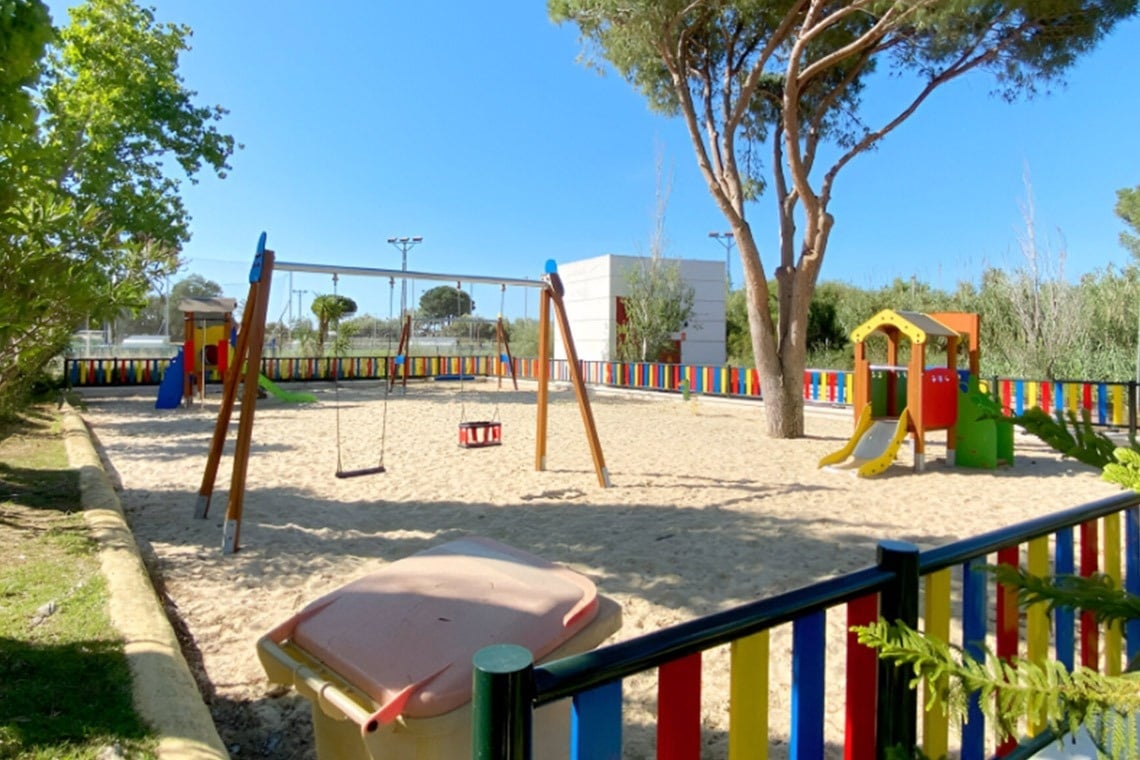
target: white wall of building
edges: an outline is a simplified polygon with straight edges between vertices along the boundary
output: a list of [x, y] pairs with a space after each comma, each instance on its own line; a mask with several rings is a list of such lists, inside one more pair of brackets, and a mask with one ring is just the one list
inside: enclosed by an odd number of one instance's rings
[[[560, 264], [559, 272], [565, 288], [564, 300], [579, 359], [592, 361], [610, 361], [616, 359], [616, 299], [627, 294], [626, 272], [638, 261], [638, 257], [607, 254], [593, 258]], [[694, 316], [689, 327], [685, 328], [681, 349], [683, 363], [722, 365], [726, 362], [725, 336], [725, 304], [726, 276], [724, 263], [719, 261], [684, 259], [674, 259], [679, 263], [682, 279], [694, 288]], [[554, 350], [555, 358], [566, 359], [565, 348], [556, 329]]]
[[[612, 353], [609, 340], [609, 334], [614, 318], [615, 309], [612, 290], [612, 263], [608, 255], [559, 265], [559, 273], [566, 290], [564, 302], [579, 359], [595, 360]], [[560, 331], [555, 327], [554, 334], [555, 341], [554, 350], [555, 358], [566, 359], [566, 354]]]

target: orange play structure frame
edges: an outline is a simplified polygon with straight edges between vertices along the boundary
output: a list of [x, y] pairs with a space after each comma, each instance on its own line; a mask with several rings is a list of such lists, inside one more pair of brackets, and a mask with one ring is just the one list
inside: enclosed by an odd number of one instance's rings
[[[857, 421], [871, 402], [871, 373], [873, 368], [866, 355], [865, 339], [877, 332], [883, 333], [888, 339], [886, 360], [888, 408], [894, 408], [895, 372], [907, 370], [907, 399], [908, 429], [913, 441], [915, 472], [922, 472], [925, 467], [925, 435], [928, 430], [947, 430], [947, 459], [952, 465], [956, 446], [956, 430], [958, 393], [957, 362], [959, 347], [966, 340], [969, 370], [975, 378], [979, 372], [979, 342], [980, 316], [974, 313], [956, 312], [921, 313], [885, 309], [852, 331], [851, 337], [854, 344], [853, 399], [854, 416]], [[926, 348], [931, 337], [944, 337], [947, 341], [947, 367], [926, 369]], [[910, 360], [906, 367], [898, 366], [898, 351], [901, 338], [907, 338], [911, 345]]]

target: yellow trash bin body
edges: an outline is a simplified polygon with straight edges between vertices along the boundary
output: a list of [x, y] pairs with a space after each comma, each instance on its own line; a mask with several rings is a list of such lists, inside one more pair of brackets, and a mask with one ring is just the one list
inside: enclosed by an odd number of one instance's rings
[[[468, 757], [471, 745], [470, 707], [473, 654], [485, 646], [507, 642], [525, 646], [539, 663], [590, 650], [621, 628], [620, 606], [598, 594], [589, 579], [569, 569], [489, 539], [471, 536], [420, 552], [352, 582], [312, 603], [258, 641], [258, 655], [271, 681], [292, 686], [311, 701], [317, 754], [323, 760], [354, 758], [381, 760], [440, 760]], [[564, 758], [568, 755], [569, 701], [536, 710], [534, 728], [536, 758]]]

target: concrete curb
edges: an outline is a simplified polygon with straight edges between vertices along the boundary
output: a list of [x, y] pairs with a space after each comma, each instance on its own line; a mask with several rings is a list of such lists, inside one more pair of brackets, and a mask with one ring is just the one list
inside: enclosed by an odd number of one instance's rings
[[132, 533], [127, 525], [120, 502], [104, 469], [85, 423], [79, 413], [70, 407], [64, 407], [62, 430], [70, 467], [78, 471], [85, 520], [93, 537], [98, 543], [101, 566], [108, 588], [111, 620], [125, 640], [125, 651], [133, 678], [134, 705], [140, 715], [159, 735], [158, 757], [174, 760], [228, 760], [228, 755], [181, 651], [178, 641], [152, 585]]

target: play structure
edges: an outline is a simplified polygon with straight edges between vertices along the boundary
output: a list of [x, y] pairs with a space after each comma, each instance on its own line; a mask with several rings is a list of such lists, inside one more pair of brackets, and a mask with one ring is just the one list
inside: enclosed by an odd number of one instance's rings
[[[266, 234], [260, 236], [249, 277], [250, 287], [236, 339], [223, 384], [223, 394], [195, 510], [196, 518], [206, 519], [240, 384], [241, 390], [241, 411], [234, 450], [233, 467], [223, 530], [223, 553], [238, 551], [246, 480], [260, 377], [259, 367], [265, 334], [271, 280], [275, 270], [341, 276], [356, 276], [416, 279], [540, 288], [538, 352], [540, 356], [550, 356], [551, 336], [549, 326], [552, 314], [569, 357], [569, 370], [600, 487], [608, 487], [610, 483], [588, 396], [577, 358], [563, 299], [564, 289], [554, 261], [547, 261], [544, 275], [539, 280], [416, 272], [363, 267], [284, 262], [277, 262], [274, 252], [265, 248]], [[538, 364], [535, 470], [546, 470], [550, 363], [542, 360]], [[353, 470], [343, 470], [338, 461], [338, 475], [345, 477], [383, 472], [382, 460], [380, 465]], [[494, 435], [493, 420], [473, 420], [469, 432], [480, 426], [476, 448], [484, 435]], [[389, 364], [389, 380], [394, 374], [395, 364]], [[508, 348], [503, 355], [510, 359]], [[459, 439], [463, 443], [463, 427]]]
[[[853, 399], [855, 426], [851, 438], [842, 448], [820, 459], [819, 467], [852, 470], [862, 478], [880, 474], [893, 464], [901, 444], [909, 435], [913, 442], [914, 468], [917, 473], [925, 470], [926, 435], [929, 431], [946, 430], [948, 465], [992, 468], [1013, 460], [1012, 423], [1002, 417], [1000, 405], [979, 390], [979, 315], [970, 313], [946, 312], [926, 314], [918, 312], [883, 310], [854, 330], [851, 337], [854, 344]], [[872, 365], [867, 356], [865, 341], [876, 332], [887, 337], [886, 364]], [[936, 339], [944, 340], [946, 367], [927, 367], [927, 347]], [[899, 365], [900, 340], [909, 340], [910, 354], [908, 364]], [[968, 366], [960, 371], [957, 366], [960, 346], [965, 349]]]
[[184, 334], [183, 345], [167, 370], [159, 387], [156, 408], [166, 409], [192, 405], [196, 390], [199, 400], [204, 396], [206, 380], [212, 372], [224, 377], [228, 365], [230, 340], [233, 326], [232, 314], [237, 304], [233, 298], [186, 298], [178, 304], [184, 318]]
[[[172, 409], [192, 405], [196, 392], [200, 401], [204, 397], [206, 381], [212, 374], [225, 379], [236, 339], [232, 316], [236, 303], [235, 298], [188, 298], [180, 302], [179, 309], [184, 314], [184, 342], [166, 370], [160, 383], [155, 405], [159, 409]], [[288, 403], [308, 403], [317, 400], [311, 393], [285, 391], [266, 377], [258, 376], [258, 385], [263, 391]]]

